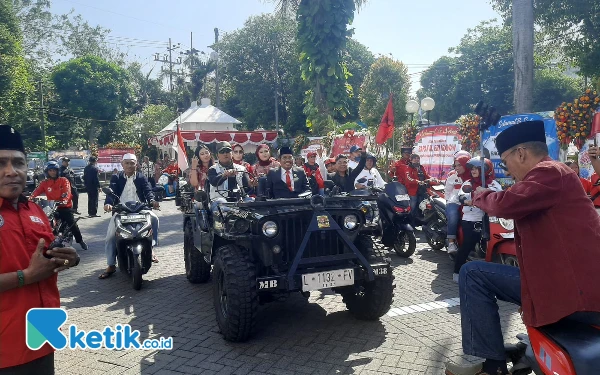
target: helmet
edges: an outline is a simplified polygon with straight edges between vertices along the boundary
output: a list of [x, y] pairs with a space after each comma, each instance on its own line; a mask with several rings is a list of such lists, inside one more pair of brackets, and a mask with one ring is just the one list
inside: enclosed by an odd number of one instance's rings
[[50, 169], [54, 169], [58, 172], [60, 169], [59, 163], [55, 161], [51, 161], [47, 163], [44, 169], [44, 172], [47, 176], [47, 174]]
[[[471, 168], [476, 167], [482, 168], [481, 167], [481, 158], [477, 157], [473, 158], [471, 158], [467, 163], [467, 167]], [[486, 172], [487, 172], [492, 169], [489, 167], [492, 165], [490, 160], [488, 159], [484, 159], [485, 171]]]

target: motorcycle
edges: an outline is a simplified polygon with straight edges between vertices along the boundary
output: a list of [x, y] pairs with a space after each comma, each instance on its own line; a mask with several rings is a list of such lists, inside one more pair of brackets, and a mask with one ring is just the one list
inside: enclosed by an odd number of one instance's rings
[[120, 270], [131, 277], [133, 289], [140, 290], [143, 282], [143, 274], [147, 273], [151, 267], [152, 263], [152, 226], [150, 213], [143, 211], [152, 209], [152, 207], [144, 203], [138, 202], [120, 202], [119, 197], [109, 188], [102, 189], [105, 194], [113, 197], [116, 203], [112, 209], [113, 214], [117, 216], [115, 221], [117, 254], [118, 265]]
[[428, 195], [419, 204], [417, 211], [414, 215], [415, 225], [420, 225], [422, 228], [430, 248], [434, 250], [442, 250], [446, 245], [447, 229], [446, 206], [446, 201], [443, 196], [444, 189], [444, 185], [431, 185], [427, 191]]
[[600, 327], [570, 320], [564, 319], [551, 325], [537, 328], [527, 326], [527, 335], [523, 334], [516, 335], [519, 341], [516, 345], [506, 345], [505, 350], [507, 361], [512, 363], [511, 375], [524, 375], [532, 372], [538, 375], [572, 375], [597, 374], [600, 368]]
[[[51, 258], [53, 257], [46, 255], [46, 250], [54, 248], [71, 247], [74, 237], [72, 233], [72, 226], [69, 226], [58, 217], [57, 210], [58, 205], [55, 201], [51, 201], [40, 198], [36, 198], [34, 201], [40, 206], [46, 215], [52, 228], [53, 233], [55, 237], [52, 243], [47, 246], [43, 253], [44, 257]], [[76, 218], [73, 225], [80, 219]]]
[[379, 219], [379, 228], [382, 238], [382, 242], [385, 246], [392, 247], [399, 256], [407, 258], [414, 254], [416, 247], [416, 237], [411, 222], [411, 217], [410, 198], [407, 190], [405, 186], [398, 182], [391, 182], [386, 184], [379, 194], [377, 199], [377, 203]]

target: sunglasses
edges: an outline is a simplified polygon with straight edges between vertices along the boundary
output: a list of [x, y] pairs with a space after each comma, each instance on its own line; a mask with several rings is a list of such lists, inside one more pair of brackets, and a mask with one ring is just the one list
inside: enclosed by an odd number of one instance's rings
[[226, 154], [231, 153], [231, 149], [222, 149], [221, 151], [220, 149], [218, 153], [221, 154]]
[[506, 165], [506, 160], [508, 157], [509, 156], [515, 152], [520, 149], [525, 149], [525, 147], [517, 147], [508, 154], [507, 155], [504, 159], [501, 159], [501, 161], [498, 166], [503, 170], [507, 172], [508, 172], [508, 169]]

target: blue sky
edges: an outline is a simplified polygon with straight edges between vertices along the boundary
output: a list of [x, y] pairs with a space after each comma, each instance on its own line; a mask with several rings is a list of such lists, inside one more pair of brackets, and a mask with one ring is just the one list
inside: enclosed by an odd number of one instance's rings
[[[132, 57], [146, 65], [145, 70], [155, 65], [153, 54], [157, 52], [165, 53], [168, 39], [172, 37], [173, 43], [181, 43], [182, 49], [189, 49], [191, 31], [194, 35], [194, 48], [210, 52], [208, 47], [214, 40], [213, 28], [218, 27], [222, 35], [241, 27], [249, 16], [273, 11], [275, 6], [262, 0], [174, 0], [167, 1], [147, 0], [105, 0], [101, 1], [83, 0], [52, 0], [54, 13], [65, 13], [73, 9], [93, 25], [98, 24], [111, 30], [110, 40], [118, 45]], [[356, 39], [367, 46], [375, 54], [391, 55], [407, 64], [413, 81], [412, 93], [418, 89], [418, 72], [423, 70], [424, 66], [419, 64], [430, 64], [447, 52], [448, 48], [457, 45], [468, 28], [472, 28], [481, 21], [499, 17], [487, 0], [423, 0], [417, 1], [395, 0], [370, 0], [357, 14], [353, 25]], [[161, 68], [157, 64], [155, 71]]]

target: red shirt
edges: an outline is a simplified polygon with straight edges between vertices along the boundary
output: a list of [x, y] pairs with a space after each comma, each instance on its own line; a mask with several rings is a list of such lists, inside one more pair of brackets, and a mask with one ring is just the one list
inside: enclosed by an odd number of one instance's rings
[[[60, 307], [60, 299], [57, 284], [57, 274], [40, 282], [13, 289], [0, 293], [0, 368], [10, 367], [23, 364], [52, 353], [54, 349], [48, 343], [35, 352], [26, 347], [25, 329], [26, 325], [25, 319], [27, 311], [32, 308], [47, 307], [56, 308]], [[0, 198], [0, 216], [4, 219], [0, 221], [0, 274], [9, 273], [24, 270], [29, 266], [30, 260], [40, 238], [44, 238], [47, 245], [51, 243], [54, 238], [50, 225], [44, 212], [39, 206], [31, 202], [20, 200], [17, 211], [11, 203]]]
[[581, 183], [584, 188], [584, 191], [588, 194], [590, 194], [592, 188], [592, 184], [590, 180], [586, 179], [587, 178], [580, 177], [580, 179]]
[[398, 182], [404, 184], [404, 179], [407, 166], [408, 168], [409, 160], [402, 159], [400, 160], [399, 160], [394, 164], [393, 171], [394, 172], [392, 177], [396, 177]]
[[476, 193], [472, 203], [491, 215], [515, 220], [515, 243], [520, 267], [522, 307], [525, 325], [537, 327], [550, 324], [576, 312], [583, 311], [600, 312], [600, 218], [584, 191], [577, 175], [568, 166], [546, 158], [528, 173], [522, 181], [516, 183], [507, 191]]
[[171, 175], [178, 175], [179, 171], [178, 165], [175, 165], [171, 164], [166, 169], [165, 168], [163, 172]]
[[[63, 177], [59, 177], [55, 179], [48, 178], [42, 181], [38, 187], [34, 191], [31, 195], [32, 199], [40, 195], [45, 194], [48, 200], [56, 201], [59, 208], [72, 208], [72, 202], [71, 187], [69, 181]], [[65, 204], [60, 204], [61, 201], [68, 203]]]
[[[425, 179], [430, 179], [430, 177], [422, 166], [420, 165], [416, 168], [409, 164], [404, 170], [404, 177], [402, 182], [406, 187], [410, 196], [416, 196], [418, 191], [418, 186], [419, 188], [418, 182], [420, 181], [419, 176], [419, 171], [422, 172]], [[398, 180], [400, 181], [400, 177]]]

